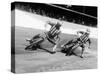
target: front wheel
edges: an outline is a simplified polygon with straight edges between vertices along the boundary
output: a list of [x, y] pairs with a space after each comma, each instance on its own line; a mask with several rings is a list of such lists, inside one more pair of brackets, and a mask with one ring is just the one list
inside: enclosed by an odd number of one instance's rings
[[30, 49], [33, 47], [30, 45], [26, 47], [25, 46], [25, 50]]
[[32, 50], [36, 50], [38, 48], [36, 46], [30, 45], [26, 47], [25, 50], [31, 49]]

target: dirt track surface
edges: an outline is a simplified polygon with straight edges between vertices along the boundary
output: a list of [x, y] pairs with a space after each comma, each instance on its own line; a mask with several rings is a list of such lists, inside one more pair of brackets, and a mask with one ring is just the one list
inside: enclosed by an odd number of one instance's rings
[[41, 53], [37, 52], [39, 53], [35, 52], [37, 53], [23, 54], [16, 55], [16, 72], [20, 73], [33, 72], [38, 72], [53, 71], [58, 71], [71, 70], [75, 70], [88, 69], [92, 69], [96, 68], [96, 64], [97, 66], [96, 61], [97, 63], [96, 55], [92, 55], [87, 53], [87, 55], [86, 53], [83, 59], [75, 56], [70, 56], [70, 57], [63, 55], [65, 54], [60, 53], [52, 54], [54, 55], [44, 52], [39, 52]]
[[[16, 43], [15, 50], [16, 53], [15, 56], [16, 65], [15, 63], [16, 69], [15, 68], [16, 72], [16, 73], [20, 73], [35, 72], [43, 72], [47, 71], [45, 72], [52, 71], [59, 71], [74, 70], [89, 69], [96, 69], [97, 67], [97, 41], [94, 39], [92, 39], [92, 44], [93, 42], [91, 49], [86, 49], [84, 54], [84, 58], [83, 59], [73, 55], [71, 56], [64, 56], [66, 55], [60, 52], [54, 53], [56, 54], [51, 54], [47, 52], [42, 50], [32, 51], [26, 51], [24, 50], [25, 46], [25, 44], [26, 44], [28, 43], [24, 40], [26, 39], [24, 38], [31, 37], [36, 34], [33, 34], [33, 31], [34, 33], [33, 29], [27, 29], [20, 27], [16, 27], [15, 36], [15, 45]], [[64, 35], [62, 39], [64, 39], [60, 42], [63, 43], [64, 43], [65, 38], [67, 40], [68, 40], [74, 37], [70, 36], [71, 35]], [[48, 46], [47, 43], [43, 43], [46, 44], [46, 48]], [[53, 49], [49, 48], [47, 49], [51, 50]], [[57, 48], [60, 49], [60, 47]], [[38, 33], [40, 33], [39, 31]]]

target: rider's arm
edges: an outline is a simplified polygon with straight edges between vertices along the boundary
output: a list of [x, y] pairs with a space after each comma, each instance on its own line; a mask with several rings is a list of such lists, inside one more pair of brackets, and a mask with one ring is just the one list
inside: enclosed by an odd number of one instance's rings
[[54, 26], [55, 24], [55, 23], [48, 21], [47, 20], [47, 24], [51, 25], [49, 26]]
[[81, 33], [82, 34], [85, 32], [81, 31], [77, 31], [77, 34]]
[[90, 38], [88, 39], [89, 47], [90, 49], [91, 42]]

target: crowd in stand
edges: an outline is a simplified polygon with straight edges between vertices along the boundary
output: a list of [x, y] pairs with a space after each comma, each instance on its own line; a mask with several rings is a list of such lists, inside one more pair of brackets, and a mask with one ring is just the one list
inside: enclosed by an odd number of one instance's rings
[[54, 13], [57, 12], [52, 10], [53, 11], [51, 11], [47, 9], [40, 7], [34, 7], [33, 5], [33, 7], [29, 5], [22, 5], [18, 4], [14, 7], [28, 12], [30, 12], [35, 14], [39, 14], [40, 15], [49, 17], [58, 19], [61, 18], [65, 21], [66, 21], [79, 24], [84, 25], [95, 27], [96, 27], [96, 25], [92, 26], [93, 22], [92, 24], [92, 20], [90, 24], [90, 22], [86, 22], [86, 18], [85, 20], [79, 19], [80, 17], [80, 15], [78, 19], [78, 16], [73, 17], [73, 15], [68, 17], [69, 16], [65, 16], [68, 14], [64, 14], [63, 12], [63, 14], [59, 12], [58, 13]]

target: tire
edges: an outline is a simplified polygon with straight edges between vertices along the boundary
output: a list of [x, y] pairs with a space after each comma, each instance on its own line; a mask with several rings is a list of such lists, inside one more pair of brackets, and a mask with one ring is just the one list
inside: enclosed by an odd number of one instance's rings
[[37, 46], [30, 45], [26, 47], [25, 50], [29, 49], [34, 50], [38, 49], [37, 48]]
[[36, 46], [32, 46], [31, 50], [32, 49], [33, 50], [37, 50], [37, 47]]
[[25, 50], [30, 49], [33, 47], [30, 45], [26, 47]]

